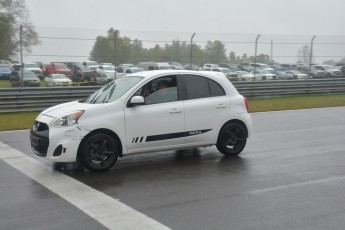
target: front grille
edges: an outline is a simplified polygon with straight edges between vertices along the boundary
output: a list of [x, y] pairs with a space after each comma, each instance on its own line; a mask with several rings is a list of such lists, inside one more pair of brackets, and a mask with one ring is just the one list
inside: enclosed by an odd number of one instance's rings
[[40, 131], [45, 131], [49, 130], [49, 128], [47, 124], [41, 122], [35, 121], [33, 126], [33, 130], [35, 131], [42, 132]]
[[31, 147], [34, 153], [37, 155], [44, 157], [47, 155], [47, 151], [49, 146], [49, 128], [47, 124], [41, 122], [35, 121], [33, 127], [30, 131], [30, 139]]

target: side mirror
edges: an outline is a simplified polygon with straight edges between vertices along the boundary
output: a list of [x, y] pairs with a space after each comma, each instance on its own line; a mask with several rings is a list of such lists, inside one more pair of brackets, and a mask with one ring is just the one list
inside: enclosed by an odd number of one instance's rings
[[145, 101], [143, 97], [141, 96], [133, 96], [130, 101], [130, 105], [133, 106], [144, 105], [145, 103]]

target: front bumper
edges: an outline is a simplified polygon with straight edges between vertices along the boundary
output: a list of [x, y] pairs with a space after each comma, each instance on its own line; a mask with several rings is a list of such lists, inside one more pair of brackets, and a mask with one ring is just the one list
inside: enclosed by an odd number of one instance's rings
[[30, 132], [30, 140], [32, 151], [37, 155], [52, 160], [56, 162], [75, 162], [77, 158], [77, 153], [79, 145], [84, 136], [88, 133], [88, 131], [79, 126], [76, 125], [68, 127], [57, 128], [50, 125], [53, 118], [44, 115], [40, 115], [36, 120]]

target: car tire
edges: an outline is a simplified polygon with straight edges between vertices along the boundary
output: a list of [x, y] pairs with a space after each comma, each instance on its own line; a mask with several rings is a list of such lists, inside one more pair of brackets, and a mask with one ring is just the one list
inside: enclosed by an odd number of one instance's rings
[[116, 141], [112, 137], [107, 134], [101, 133], [97, 133], [89, 137], [82, 143], [80, 155], [80, 161], [85, 168], [91, 171], [105, 171], [109, 169], [114, 165], [118, 158], [119, 154], [118, 145]]
[[222, 154], [227, 155], [237, 155], [241, 153], [242, 152], [246, 145], [247, 137], [246, 129], [241, 125], [237, 123], [231, 123], [224, 125], [220, 132], [218, 138], [216, 146], [217, 148]]

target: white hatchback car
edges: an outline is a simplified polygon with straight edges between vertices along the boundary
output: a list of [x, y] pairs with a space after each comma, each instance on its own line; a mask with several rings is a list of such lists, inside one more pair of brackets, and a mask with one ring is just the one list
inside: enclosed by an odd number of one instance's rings
[[181, 70], [160, 70], [140, 72], [128, 75], [109, 83], [85, 99], [62, 104], [46, 109], [36, 119], [30, 133], [31, 146], [34, 153], [57, 162], [71, 162], [80, 161], [84, 167], [92, 171], [99, 171], [106, 170], [112, 167], [118, 158], [127, 154], [166, 150], [174, 150], [215, 145], [222, 154], [229, 155], [237, 155], [244, 149], [251, 130], [252, 123], [246, 98], [240, 95], [232, 84], [223, 73]]

